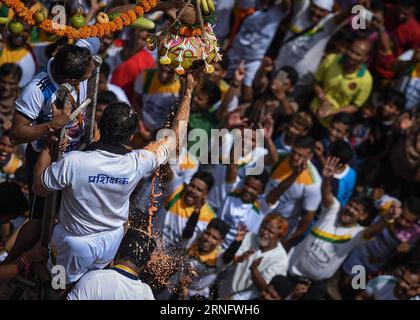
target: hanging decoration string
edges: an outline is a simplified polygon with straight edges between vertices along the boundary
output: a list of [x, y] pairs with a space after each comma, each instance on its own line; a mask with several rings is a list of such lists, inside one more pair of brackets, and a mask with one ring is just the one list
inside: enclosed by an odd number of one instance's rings
[[125, 26], [129, 26], [135, 22], [140, 17], [144, 15], [144, 13], [149, 11], [157, 5], [158, 0], [139, 0], [135, 8], [122, 13], [110, 22], [102, 23], [97, 22], [95, 25], [86, 25], [78, 29], [68, 25], [62, 26], [60, 28], [54, 27], [54, 22], [50, 19], [46, 19], [41, 22], [37, 22], [34, 18], [34, 13], [19, 0], [0, 0], [0, 2], [13, 11], [17, 17], [18, 17], [30, 26], [36, 26], [48, 33], [61, 37], [65, 37], [76, 40], [79, 39], [93, 37], [102, 37], [118, 30], [122, 30]]

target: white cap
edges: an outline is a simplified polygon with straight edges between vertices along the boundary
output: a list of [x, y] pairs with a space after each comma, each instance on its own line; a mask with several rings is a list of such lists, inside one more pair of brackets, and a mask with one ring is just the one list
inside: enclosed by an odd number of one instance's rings
[[75, 44], [76, 46], [83, 47], [89, 49], [90, 53], [93, 55], [97, 54], [99, 51], [101, 45], [101, 41], [96, 37], [90, 37], [92, 38], [83, 39], [79, 39]]
[[331, 12], [332, 10], [333, 12], [334, 0], [312, 0], [312, 3], [317, 6], [323, 9]]

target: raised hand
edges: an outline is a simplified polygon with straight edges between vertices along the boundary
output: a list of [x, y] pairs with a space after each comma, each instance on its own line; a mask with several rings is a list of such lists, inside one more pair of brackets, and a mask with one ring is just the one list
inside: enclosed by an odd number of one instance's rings
[[262, 67], [265, 73], [271, 73], [273, 71], [274, 67], [274, 63], [272, 59], [270, 57], [267, 56], [263, 59], [262, 63]]
[[307, 169], [308, 162], [307, 161], [307, 160], [300, 158], [302, 159], [299, 159], [294, 168], [294, 172], [295, 177], [299, 175], [304, 171]]
[[255, 253], [255, 250], [252, 249], [247, 251], [241, 255], [234, 258], [234, 262], [237, 263], [243, 262], [249, 259], [249, 257]]
[[401, 205], [395, 202], [391, 205], [391, 206], [387, 213], [384, 216], [385, 220], [390, 221], [392, 221], [398, 218], [402, 213], [402, 209]]
[[237, 229], [237, 233], [235, 239], [235, 241], [239, 242], [243, 240], [245, 236], [248, 231], [246, 225], [240, 224]]
[[336, 172], [340, 161], [338, 158], [334, 157], [328, 157], [325, 164], [323, 169], [322, 174], [324, 178], [332, 178], [333, 176]]
[[274, 120], [271, 114], [268, 114], [268, 115], [264, 117], [261, 125], [260, 126], [261, 129], [264, 129], [264, 134], [265, 138], [271, 138], [273, 134], [274, 128]]
[[194, 208], [194, 212], [199, 214], [201, 211], [201, 210], [205, 203], [205, 199], [204, 198], [198, 197], [196, 200]]
[[246, 73], [245, 64], [245, 62], [246, 61], [242, 60], [239, 65], [235, 72], [234, 77], [234, 81], [238, 84], [242, 83], [245, 77]]
[[321, 104], [316, 113], [319, 118], [323, 118], [328, 117], [331, 113], [331, 104], [326, 99], [322, 101], [321, 100]]

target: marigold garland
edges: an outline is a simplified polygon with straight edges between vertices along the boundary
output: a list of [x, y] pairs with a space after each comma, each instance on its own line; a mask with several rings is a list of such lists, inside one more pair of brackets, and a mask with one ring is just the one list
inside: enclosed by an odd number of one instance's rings
[[84, 38], [95, 37], [102, 37], [111, 33], [117, 30], [121, 30], [125, 26], [129, 26], [145, 13], [149, 11], [157, 5], [158, 0], [142, 0], [137, 2], [137, 6], [132, 10], [122, 13], [112, 21], [107, 23], [96, 23], [95, 25], [87, 26], [77, 29], [71, 26], [56, 25], [51, 19], [47, 19], [38, 24], [33, 17], [34, 14], [19, 0], [0, 0], [3, 4], [13, 11], [17, 16], [30, 26], [34, 26], [36, 25], [41, 29], [50, 34], [75, 40]]

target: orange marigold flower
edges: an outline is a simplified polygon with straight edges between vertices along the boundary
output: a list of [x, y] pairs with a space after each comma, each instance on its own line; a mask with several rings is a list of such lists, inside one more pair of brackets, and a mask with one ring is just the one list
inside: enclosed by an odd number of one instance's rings
[[123, 24], [126, 26], [129, 26], [131, 23], [131, 21], [129, 17], [126, 13], [124, 13], [120, 15], [121, 19], [123, 20]]
[[119, 17], [115, 18], [112, 22], [114, 22], [116, 25], [118, 29], [122, 29], [123, 27], [123, 23], [121, 18]]
[[104, 26], [104, 34], [106, 35], [110, 33], [111, 32], [109, 24], [107, 23], [108, 24], [104, 24], [103, 28]]
[[109, 23], [110, 28], [111, 32], [113, 32], [117, 30], [117, 26], [115, 22], [113, 22], [113, 21]]
[[155, 7], [156, 6], [158, 1], [156, 0], [148, 0], [149, 4], [153, 7]]
[[138, 16], [142, 16], [144, 15], [144, 11], [142, 7], [140, 6], [136, 6], [135, 8], [135, 12], [136, 12]]
[[92, 37], [96, 37], [98, 34], [98, 27], [96, 25], [92, 25], [94, 26], [91, 26], [91, 33]]
[[151, 9], [151, 6], [148, 1], [145, 0], [141, 0], [140, 2], [143, 7], [146, 13], [147, 12]]
[[131, 23], [135, 23], [133, 22], [136, 21], [137, 17], [136, 13], [132, 10], [128, 10], [127, 13], [131, 21]]
[[193, 30], [191, 34], [193, 36], [201, 36], [202, 34], [202, 32], [200, 28], [197, 28]]

